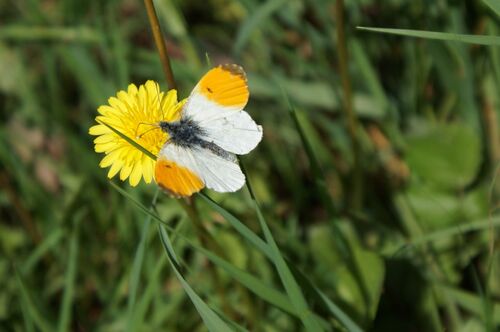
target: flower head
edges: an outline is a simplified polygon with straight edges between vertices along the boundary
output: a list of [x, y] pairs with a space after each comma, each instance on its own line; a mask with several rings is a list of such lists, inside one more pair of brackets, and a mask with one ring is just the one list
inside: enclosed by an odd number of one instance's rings
[[111, 178], [118, 174], [122, 181], [129, 179], [130, 185], [136, 186], [143, 177], [146, 183], [152, 183], [154, 171], [154, 160], [132, 145], [104, 124], [108, 125], [125, 135], [156, 156], [169, 136], [157, 127], [158, 121], [174, 121], [179, 119], [181, 109], [185, 101], [177, 102], [177, 90], [171, 90], [166, 93], [160, 92], [158, 83], [148, 80], [144, 85], [140, 85], [138, 89], [134, 84], [130, 84], [127, 91], [119, 91], [115, 97], [111, 97], [108, 101], [109, 105], [103, 105], [98, 108], [99, 115], [95, 120], [100, 123], [89, 128], [89, 134], [97, 136], [94, 140], [96, 152], [105, 154], [99, 165], [103, 168], [110, 167], [107, 177]]

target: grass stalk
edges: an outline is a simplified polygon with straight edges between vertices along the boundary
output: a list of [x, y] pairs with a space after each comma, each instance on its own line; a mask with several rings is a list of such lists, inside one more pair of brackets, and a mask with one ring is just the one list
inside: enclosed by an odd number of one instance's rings
[[336, 31], [337, 47], [338, 65], [341, 79], [343, 94], [343, 110], [349, 136], [351, 141], [353, 152], [353, 170], [351, 174], [351, 190], [349, 196], [349, 204], [352, 209], [357, 210], [361, 207], [363, 185], [362, 178], [361, 155], [361, 151], [357, 133], [358, 133], [359, 122], [353, 108], [353, 101], [351, 81], [349, 73], [348, 53], [345, 32], [344, 9], [344, 0], [337, 0], [335, 8]]
[[170, 89], [178, 89], [175, 81], [173, 72], [171, 66], [170, 61], [165, 42], [160, 26], [157, 14], [152, 0], [144, 0], [145, 5], [148, 17], [156, 46], [158, 50], [164, 73], [166, 77], [167, 82]]

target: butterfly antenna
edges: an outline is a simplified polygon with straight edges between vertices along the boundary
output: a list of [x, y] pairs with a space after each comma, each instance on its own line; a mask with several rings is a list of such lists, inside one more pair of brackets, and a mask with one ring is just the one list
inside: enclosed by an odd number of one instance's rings
[[[152, 130], [160, 128], [158, 124], [157, 123], [153, 123], [139, 122], [137, 125], [135, 132], [135, 135], [137, 139], [141, 138], [142, 136]], [[141, 125], [147, 125], [152, 126], [154, 127], [149, 129], [143, 133], [139, 135], [138, 136], [139, 126]]]
[[164, 108], [163, 110], [160, 96], [161, 95], [160, 91], [159, 86], [157, 86], [158, 100], [159, 105], [157, 106], [160, 108], [161, 114], [161, 120], [164, 120], [165, 119]]

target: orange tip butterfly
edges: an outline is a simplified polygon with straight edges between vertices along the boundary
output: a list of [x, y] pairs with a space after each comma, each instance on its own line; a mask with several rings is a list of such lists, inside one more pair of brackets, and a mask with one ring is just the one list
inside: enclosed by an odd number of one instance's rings
[[218, 192], [233, 192], [238, 190], [245, 184], [245, 177], [238, 164], [236, 155], [245, 155], [254, 149], [262, 139], [263, 131], [261, 126], [256, 124], [244, 108], [248, 102], [249, 94], [246, 75], [242, 67], [234, 64], [226, 64], [213, 68], [205, 74], [194, 88], [181, 112], [179, 120], [170, 122], [160, 121], [158, 126], [170, 136], [159, 152], [155, 168], [155, 180], [159, 186], [174, 196], [181, 197], [189, 196], [206, 187]]

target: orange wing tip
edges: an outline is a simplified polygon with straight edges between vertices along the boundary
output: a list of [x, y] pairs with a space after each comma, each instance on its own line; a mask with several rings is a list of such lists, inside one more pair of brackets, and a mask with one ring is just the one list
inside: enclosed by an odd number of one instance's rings
[[199, 177], [188, 169], [177, 164], [175, 162], [164, 159], [160, 159], [156, 162], [155, 169], [155, 180], [160, 187], [173, 196], [178, 197], [186, 197], [200, 191], [205, 185]]
[[243, 108], [246, 104], [248, 102], [249, 94], [246, 75], [242, 67], [234, 64], [223, 64], [212, 69], [205, 74], [197, 85], [197, 91], [210, 100], [224, 106]]

